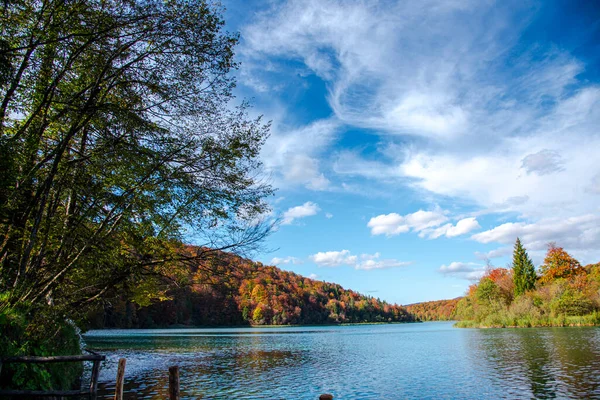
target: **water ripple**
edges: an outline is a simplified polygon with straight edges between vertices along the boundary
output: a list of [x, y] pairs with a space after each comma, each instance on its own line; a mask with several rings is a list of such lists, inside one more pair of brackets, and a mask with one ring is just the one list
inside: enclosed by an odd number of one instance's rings
[[251, 328], [244, 329], [96, 331], [86, 335], [87, 345], [107, 355], [100, 378], [101, 398], [112, 398], [118, 358], [127, 357], [125, 397], [129, 399], [163, 399], [167, 397], [168, 366], [180, 365], [183, 398], [224, 399], [316, 399], [321, 393], [332, 393], [337, 399], [497, 399], [566, 398], [600, 398], [600, 330], [596, 328], [501, 329], [480, 330], [451, 328], [450, 323], [424, 323], [420, 324], [263, 329]]

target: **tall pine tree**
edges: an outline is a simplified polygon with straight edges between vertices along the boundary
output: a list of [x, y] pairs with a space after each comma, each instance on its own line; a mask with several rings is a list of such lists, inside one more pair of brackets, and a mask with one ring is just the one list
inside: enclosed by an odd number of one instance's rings
[[522, 245], [518, 237], [516, 241], [513, 254], [513, 274], [515, 297], [525, 293], [526, 291], [534, 289], [536, 280], [536, 274], [534, 266], [525, 249]]

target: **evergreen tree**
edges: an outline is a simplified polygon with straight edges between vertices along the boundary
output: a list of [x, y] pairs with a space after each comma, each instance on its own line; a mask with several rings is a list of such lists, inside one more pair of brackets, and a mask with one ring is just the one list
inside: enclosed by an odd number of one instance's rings
[[519, 296], [527, 291], [535, 288], [536, 274], [534, 266], [525, 249], [522, 245], [518, 237], [516, 241], [513, 254], [513, 273], [515, 296]]

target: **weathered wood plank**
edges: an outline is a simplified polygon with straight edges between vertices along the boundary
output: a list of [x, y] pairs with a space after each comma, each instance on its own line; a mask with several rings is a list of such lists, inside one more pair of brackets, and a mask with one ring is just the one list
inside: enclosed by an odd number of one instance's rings
[[98, 355], [78, 355], [76, 356], [49, 356], [45, 357], [37, 356], [26, 356], [4, 357], [0, 358], [2, 363], [13, 363], [17, 362], [28, 363], [39, 363], [62, 362], [87, 361], [104, 361], [106, 356]]
[[180, 400], [180, 391], [179, 370], [179, 366], [173, 366], [169, 368], [169, 400]]
[[73, 390], [67, 391], [54, 390], [40, 391], [18, 390], [0, 390], [0, 396], [30, 396], [55, 397], [60, 396], [69, 397], [80, 396], [84, 396], [90, 393], [86, 391]]
[[121, 400], [123, 399], [123, 395], [124, 377], [125, 373], [126, 359], [122, 357], [119, 361], [116, 382], [115, 391], [115, 395], [114, 400]]
[[95, 400], [97, 397], [97, 391], [98, 381], [100, 366], [100, 361], [94, 361], [92, 369], [90, 384], [90, 391], [89, 396], [90, 394], [90, 399]]

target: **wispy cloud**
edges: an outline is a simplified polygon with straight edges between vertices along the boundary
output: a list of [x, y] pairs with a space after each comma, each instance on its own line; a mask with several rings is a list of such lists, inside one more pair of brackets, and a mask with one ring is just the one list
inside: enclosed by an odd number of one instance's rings
[[[539, 177], [558, 171], [556, 178], [570, 189], [560, 192], [583, 193], [568, 177], [576, 173], [593, 188], [592, 177], [599, 172], [588, 168], [592, 150], [600, 146], [600, 139], [581, 141], [581, 137], [589, 136], [600, 121], [600, 92], [595, 86], [578, 84], [578, 76], [586, 66], [567, 52], [556, 48], [517, 48], [521, 34], [535, 15], [535, 2], [459, 2], [437, 1], [407, 2], [392, 1], [378, 2], [313, 0], [276, 3], [243, 30], [245, 58], [282, 57], [301, 61], [305, 67], [330, 84], [329, 103], [335, 115], [335, 127], [343, 124], [374, 129], [380, 134], [422, 137], [430, 140], [405, 150], [401, 157], [386, 164], [358, 160], [349, 169], [349, 152], [341, 153], [334, 165], [335, 172], [381, 178], [414, 177], [414, 186], [442, 195], [466, 198], [483, 207], [502, 202], [510, 197], [529, 196], [534, 200], [527, 205], [514, 207], [517, 211], [529, 212], [541, 203], [548, 207], [574, 199], [567, 195], [552, 194], [550, 181]], [[289, 179], [316, 189], [325, 188], [332, 177], [321, 176], [312, 152], [312, 165], [305, 169], [310, 177], [299, 177], [290, 165]], [[565, 137], [566, 133], [574, 140], [562, 141], [559, 148], [548, 148], [546, 144]], [[310, 164], [306, 159], [285, 156], [289, 163]], [[330, 126], [332, 120], [307, 126], [310, 132], [323, 123]], [[315, 142], [302, 136], [302, 148]], [[332, 144], [318, 140], [320, 147]], [[435, 141], [444, 143], [444, 147], [434, 146]]]
[[536, 173], [540, 175], [545, 175], [557, 172], [562, 171], [564, 162], [559, 153], [546, 149], [526, 156], [522, 159], [522, 168], [526, 170], [529, 173]]
[[335, 267], [344, 265], [352, 267], [357, 270], [367, 270], [384, 269], [407, 266], [413, 263], [394, 259], [380, 259], [380, 253], [370, 254], [352, 255], [349, 250], [342, 250], [340, 251], [335, 251], [319, 252], [310, 256], [310, 259], [318, 265], [326, 267]]
[[271, 264], [276, 265], [284, 265], [291, 264], [295, 265], [302, 264], [302, 260], [298, 258], [290, 256], [282, 258], [278, 257], [274, 257], [271, 261]]
[[[362, 1], [306, 0], [302, 1], [274, 1], [242, 30], [242, 56], [260, 77], [292, 69], [286, 76], [311, 75], [320, 78], [327, 88], [326, 99], [332, 115], [313, 121], [277, 126], [263, 153], [265, 164], [281, 185], [296, 185], [311, 190], [330, 190], [338, 186], [354, 193], [390, 193], [389, 188], [417, 192], [425, 204], [422, 208], [459, 202], [465, 205], [464, 215], [458, 220], [443, 212], [419, 210], [420, 215], [392, 213], [377, 215], [367, 223], [372, 234], [391, 236], [413, 231], [424, 238], [455, 237], [480, 229], [479, 216], [492, 214], [516, 220], [473, 236], [475, 242], [513, 244], [516, 234], [530, 235], [529, 244], [538, 249], [547, 238], [600, 256], [597, 231], [590, 225], [596, 223], [600, 185], [600, 169], [595, 161], [600, 143], [600, 86], [582, 77], [588, 66], [565, 48], [548, 43], [525, 43], [523, 37], [541, 6], [539, 2], [509, 0], [504, 2], [427, 0], [419, 1]], [[380, 140], [376, 149], [340, 146], [337, 140], [346, 129], [366, 129]], [[571, 220], [581, 225], [578, 229], [570, 226]], [[366, 185], [377, 190], [363, 190]]]
[[442, 265], [438, 271], [444, 275], [467, 280], [472, 281], [476, 281], [482, 277], [485, 273], [486, 266], [475, 263], [453, 262], [448, 265]]
[[339, 123], [333, 120], [321, 120], [294, 129], [284, 125], [275, 125], [272, 130], [271, 136], [263, 148], [261, 156], [267, 170], [272, 176], [279, 187], [283, 187], [299, 185], [309, 189], [319, 191], [328, 189], [330, 181], [321, 170], [320, 155], [334, 139]]

